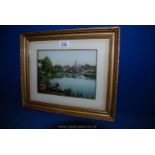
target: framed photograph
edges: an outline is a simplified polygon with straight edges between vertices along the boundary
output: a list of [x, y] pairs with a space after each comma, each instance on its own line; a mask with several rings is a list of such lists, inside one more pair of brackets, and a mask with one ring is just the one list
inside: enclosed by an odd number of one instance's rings
[[21, 77], [22, 99], [23, 105], [24, 107], [49, 112], [58, 113], [77, 116], [95, 119], [106, 120], [110, 121], [114, 120], [116, 103], [117, 82], [118, 74], [119, 50], [119, 27], [109, 28], [93, 28], [61, 30], [48, 31], [24, 33], [20, 36], [21, 47], [20, 51], [21, 65]]

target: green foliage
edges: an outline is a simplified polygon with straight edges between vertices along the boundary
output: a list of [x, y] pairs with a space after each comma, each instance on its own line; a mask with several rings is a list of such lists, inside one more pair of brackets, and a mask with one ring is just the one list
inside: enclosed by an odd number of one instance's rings
[[91, 78], [96, 79], [96, 73], [92, 73], [94, 72], [90, 73], [84, 73], [84, 76]]
[[70, 89], [65, 89], [64, 92], [66, 96], [71, 96], [72, 92], [73, 91], [69, 88]]
[[44, 59], [40, 60], [39, 61], [40, 65], [41, 63], [41, 71], [43, 71], [47, 73], [51, 72], [53, 69], [53, 65], [50, 59], [48, 58], [50, 57], [45, 57]]
[[90, 67], [90, 65], [89, 64], [85, 64], [85, 67]]
[[50, 81], [50, 77], [51, 78], [55, 75], [54, 68], [52, 62], [49, 57], [46, 57], [43, 59], [38, 60], [38, 78], [39, 82], [41, 82], [45, 84], [47, 86], [51, 85], [50, 84], [49, 79]]
[[78, 97], [82, 97], [83, 99], [84, 95], [82, 94], [83, 93], [78, 91], [76, 96]]

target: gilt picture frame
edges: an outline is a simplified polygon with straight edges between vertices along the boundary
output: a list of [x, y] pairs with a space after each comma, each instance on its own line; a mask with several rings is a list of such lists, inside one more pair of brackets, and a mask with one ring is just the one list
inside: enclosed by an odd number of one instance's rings
[[110, 28], [101, 27], [99, 28], [91, 28], [73, 29], [57, 30], [22, 33], [20, 36], [20, 57], [21, 77], [21, 81], [22, 103], [23, 107], [42, 111], [62, 114], [101, 120], [114, 121], [115, 116], [118, 76], [119, 53], [120, 31], [119, 27], [108, 27]]

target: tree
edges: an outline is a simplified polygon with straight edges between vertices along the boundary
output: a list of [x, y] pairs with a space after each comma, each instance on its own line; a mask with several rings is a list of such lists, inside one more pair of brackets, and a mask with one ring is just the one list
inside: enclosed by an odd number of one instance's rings
[[38, 65], [39, 63], [38, 70], [38, 81], [42, 83], [42, 85], [46, 86], [46, 88], [50, 86], [50, 79], [54, 76], [55, 72], [54, 74], [54, 68], [52, 62], [48, 56], [43, 59], [38, 60]]
[[89, 69], [90, 67], [90, 65], [89, 64], [85, 64], [85, 69]]
[[38, 61], [41, 63], [41, 71], [42, 71], [48, 74], [49, 72], [50, 74], [53, 70], [53, 65], [51, 61], [48, 56], [43, 59]]

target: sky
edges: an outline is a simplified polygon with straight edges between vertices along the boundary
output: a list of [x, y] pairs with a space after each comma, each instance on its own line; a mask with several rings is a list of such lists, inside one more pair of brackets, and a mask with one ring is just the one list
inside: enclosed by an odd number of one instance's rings
[[54, 65], [58, 64], [59, 65], [65, 66], [66, 65], [72, 66], [76, 63], [74, 62], [77, 61], [77, 64], [83, 65], [87, 64], [96, 66], [94, 65], [96, 65], [97, 51], [95, 50], [63, 50], [65, 51], [59, 50], [61, 51], [57, 50], [58, 51], [53, 50], [49, 51], [48, 49], [48, 51], [38, 50], [38, 59], [42, 59], [46, 57], [47, 56], [49, 57]]

